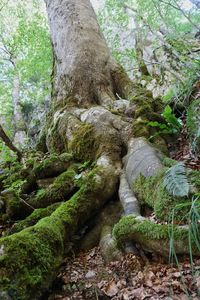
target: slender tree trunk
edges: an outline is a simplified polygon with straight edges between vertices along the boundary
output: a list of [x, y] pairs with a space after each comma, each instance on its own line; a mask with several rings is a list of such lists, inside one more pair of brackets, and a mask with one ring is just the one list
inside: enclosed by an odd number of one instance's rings
[[20, 79], [17, 70], [15, 70], [15, 72], [13, 80], [13, 87], [12, 96], [14, 112], [13, 111], [14, 123], [15, 130], [14, 137], [14, 143], [19, 146], [19, 147], [24, 146], [26, 139], [25, 124], [22, 113], [20, 103]]

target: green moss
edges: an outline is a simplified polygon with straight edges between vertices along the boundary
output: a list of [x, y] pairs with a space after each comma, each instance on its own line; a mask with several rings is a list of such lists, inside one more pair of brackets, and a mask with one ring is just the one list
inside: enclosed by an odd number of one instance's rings
[[63, 153], [61, 155], [53, 154], [52, 154], [41, 162], [37, 162], [34, 167], [33, 171], [37, 178], [44, 178], [54, 176], [59, 174], [63, 172], [69, 166], [71, 161], [72, 161], [72, 155], [68, 153]]
[[75, 185], [75, 181], [76, 171], [73, 169], [75, 168], [71, 168], [69, 169], [57, 177], [54, 182], [50, 187], [49, 192], [48, 190], [49, 197], [53, 199], [57, 199], [59, 198], [63, 200], [64, 200], [67, 195], [71, 192]]
[[3, 185], [5, 188], [9, 188], [15, 181], [22, 180], [24, 179], [22, 172], [23, 166], [19, 163], [14, 163], [10, 168], [5, 170], [6, 174], [5, 176], [4, 174], [5, 179], [3, 181]]
[[97, 137], [97, 138], [99, 145], [98, 149], [96, 153], [96, 158], [98, 158], [103, 154], [101, 153], [109, 155], [110, 159], [111, 157], [113, 161], [120, 160], [121, 158], [121, 154], [122, 144], [121, 140], [119, 136], [117, 136], [115, 132], [107, 132], [109, 133], [104, 132], [103, 134], [99, 134]]
[[6, 235], [12, 234], [20, 231], [26, 228], [34, 225], [41, 219], [50, 215], [58, 208], [61, 203], [55, 203], [45, 208], [42, 208], [34, 210], [34, 212], [25, 219], [14, 224], [10, 230], [9, 229]]
[[84, 211], [83, 206], [86, 199], [81, 196], [82, 192], [80, 191], [69, 201], [60, 205], [52, 214], [51, 216], [41, 219], [36, 225], [23, 230], [2, 239], [1, 238], [0, 247], [5, 254], [1, 255], [0, 260], [0, 281], [1, 287], [0, 289], [7, 290], [12, 298], [18, 300], [34, 299], [39, 298], [38, 294], [47, 289], [49, 282], [51, 282], [55, 275], [55, 271], [62, 261], [62, 259], [64, 248], [63, 242], [67, 233], [68, 239], [77, 227], [77, 217], [79, 214], [79, 210]]
[[170, 235], [170, 232], [173, 230], [174, 239], [178, 240], [180, 239], [184, 239], [188, 237], [188, 230], [180, 229], [178, 226], [174, 225], [162, 225], [154, 223], [148, 220], [137, 220], [135, 217], [131, 216], [124, 216], [114, 227], [113, 232], [114, 236], [117, 240], [121, 240], [125, 239], [131, 235], [135, 233], [135, 234], [139, 234], [141, 235], [143, 239], [156, 240], [168, 240]]
[[31, 208], [28, 206], [26, 204], [20, 197], [19, 194], [14, 191], [15, 190], [9, 189], [11, 190], [7, 190], [3, 193], [2, 194], [2, 200], [4, 201], [6, 209], [6, 213], [10, 220], [17, 220], [22, 219], [32, 212]]
[[137, 109], [135, 111], [135, 116], [138, 117], [144, 116], [151, 112], [152, 110], [152, 108], [151, 103], [145, 102], [144, 101], [144, 105], [138, 105]]
[[[37, 288], [44, 289], [47, 283], [43, 281], [44, 276], [48, 278], [48, 280], [53, 277], [52, 266], [55, 268], [60, 265], [63, 251], [63, 243], [61, 233], [57, 224], [50, 222], [44, 226], [40, 225], [26, 229], [20, 232], [4, 238], [1, 241], [1, 248], [6, 254], [0, 256], [0, 265], [1, 269], [0, 274], [0, 283], [4, 290], [8, 291], [10, 298], [18, 300], [33, 299], [32, 294], [24, 290], [25, 285], [30, 290], [34, 285], [36, 290], [35, 293], [37, 293]], [[10, 276], [13, 276], [13, 283], [9, 281]]]
[[[167, 169], [163, 169], [163, 170], [159, 172], [154, 176], [146, 178], [140, 175], [135, 182], [133, 188], [139, 200], [142, 204], [146, 204], [152, 208], [157, 218], [163, 221], [169, 221], [169, 219], [173, 210], [177, 205], [189, 203], [187, 198], [179, 198], [173, 197], [167, 193], [163, 186], [163, 177]], [[187, 214], [191, 206], [185, 206], [180, 209], [177, 208], [174, 213], [174, 220], [181, 221], [185, 220]]]
[[35, 197], [30, 201], [29, 202], [32, 206], [36, 208], [40, 208], [45, 207], [51, 204], [59, 201], [66, 200], [66, 197], [72, 192], [76, 185], [76, 181], [75, 179], [77, 168], [78, 167], [74, 165], [71, 167], [66, 171], [59, 175], [51, 185], [46, 189], [39, 189]]
[[1, 239], [0, 244], [1, 253], [0, 260], [0, 291], [7, 291], [10, 297], [17, 300], [34, 299], [39, 299], [42, 292], [48, 289], [50, 284], [55, 276], [55, 273], [62, 260], [64, 253], [64, 244], [71, 239], [73, 235], [85, 222], [91, 215], [102, 207], [106, 199], [105, 195], [99, 195], [103, 191], [102, 186], [107, 183], [100, 181], [98, 176], [105, 171], [97, 166], [88, 174], [87, 179], [78, 192], [68, 201], [60, 205], [49, 217], [43, 218], [35, 225]]
[[166, 167], [170, 167], [169, 168], [178, 163], [177, 162], [177, 161], [166, 156], [163, 156], [161, 160], [162, 164]]
[[146, 137], [150, 137], [151, 133], [150, 134], [150, 129], [148, 125], [149, 121], [154, 121], [156, 118], [156, 120], [160, 118], [160, 113], [162, 109], [162, 103], [160, 99], [153, 99], [151, 92], [145, 90], [142, 86], [138, 85], [134, 85], [132, 94], [130, 98], [130, 100], [136, 104], [136, 107], [133, 124], [133, 130], [134, 136], [139, 137], [143, 136]]
[[17, 196], [13, 197], [9, 200], [9, 203], [8, 203], [6, 212], [11, 219], [15, 219], [17, 214], [17, 218], [23, 218], [24, 216], [23, 212], [21, 211], [22, 207], [22, 204], [20, 198]]
[[79, 161], [90, 161], [94, 160], [96, 152], [97, 147], [95, 137], [95, 130], [93, 126], [89, 124], [81, 124], [77, 129], [76, 133], [73, 135], [73, 139], [70, 142], [68, 146], [69, 151], [73, 153], [74, 158]]
[[138, 117], [138, 118], [133, 121], [133, 133], [135, 137], [149, 137], [149, 131], [147, 123], [150, 121], [145, 118]]

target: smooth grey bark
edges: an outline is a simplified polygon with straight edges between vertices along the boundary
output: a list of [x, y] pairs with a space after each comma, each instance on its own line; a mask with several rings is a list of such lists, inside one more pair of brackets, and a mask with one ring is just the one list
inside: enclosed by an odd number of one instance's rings
[[54, 71], [53, 94], [53, 99], [59, 106], [63, 106], [73, 99], [76, 104], [87, 107], [88, 104], [106, 102], [106, 93], [113, 99], [113, 84], [111, 76], [111, 69], [114, 64], [104, 38], [101, 32], [92, 6], [89, 0], [79, 1], [81, 0], [57, 0], [53, 1], [49, 0], [45, 0], [49, 19], [54, 56]]

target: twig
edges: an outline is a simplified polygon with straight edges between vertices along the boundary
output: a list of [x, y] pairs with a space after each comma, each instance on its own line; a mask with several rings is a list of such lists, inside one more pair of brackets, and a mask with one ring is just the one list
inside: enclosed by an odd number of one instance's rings
[[21, 197], [20, 200], [24, 202], [25, 205], [29, 207], [34, 211], [36, 209], [33, 207], [23, 199]]
[[4, 2], [0, 8], [0, 11], [2, 11], [4, 7], [8, 4], [9, 0], [7, 0], [5, 3]]
[[200, 29], [191, 19], [180, 6], [177, 2], [177, 6], [171, 3], [164, 0], [160, 0], [160, 2], [161, 2], [172, 7], [173, 8], [181, 12], [184, 16], [193, 26], [199, 30]]

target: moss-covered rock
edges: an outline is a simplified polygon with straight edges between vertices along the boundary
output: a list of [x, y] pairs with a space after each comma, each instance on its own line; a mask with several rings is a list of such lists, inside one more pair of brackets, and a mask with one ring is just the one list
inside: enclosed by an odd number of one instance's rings
[[198, 100], [194, 100], [190, 105], [187, 111], [187, 126], [189, 134], [189, 138], [191, 143], [191, 145], [194, 151], [199, 151], [200, 149], [200, 99], [196, 99]]

